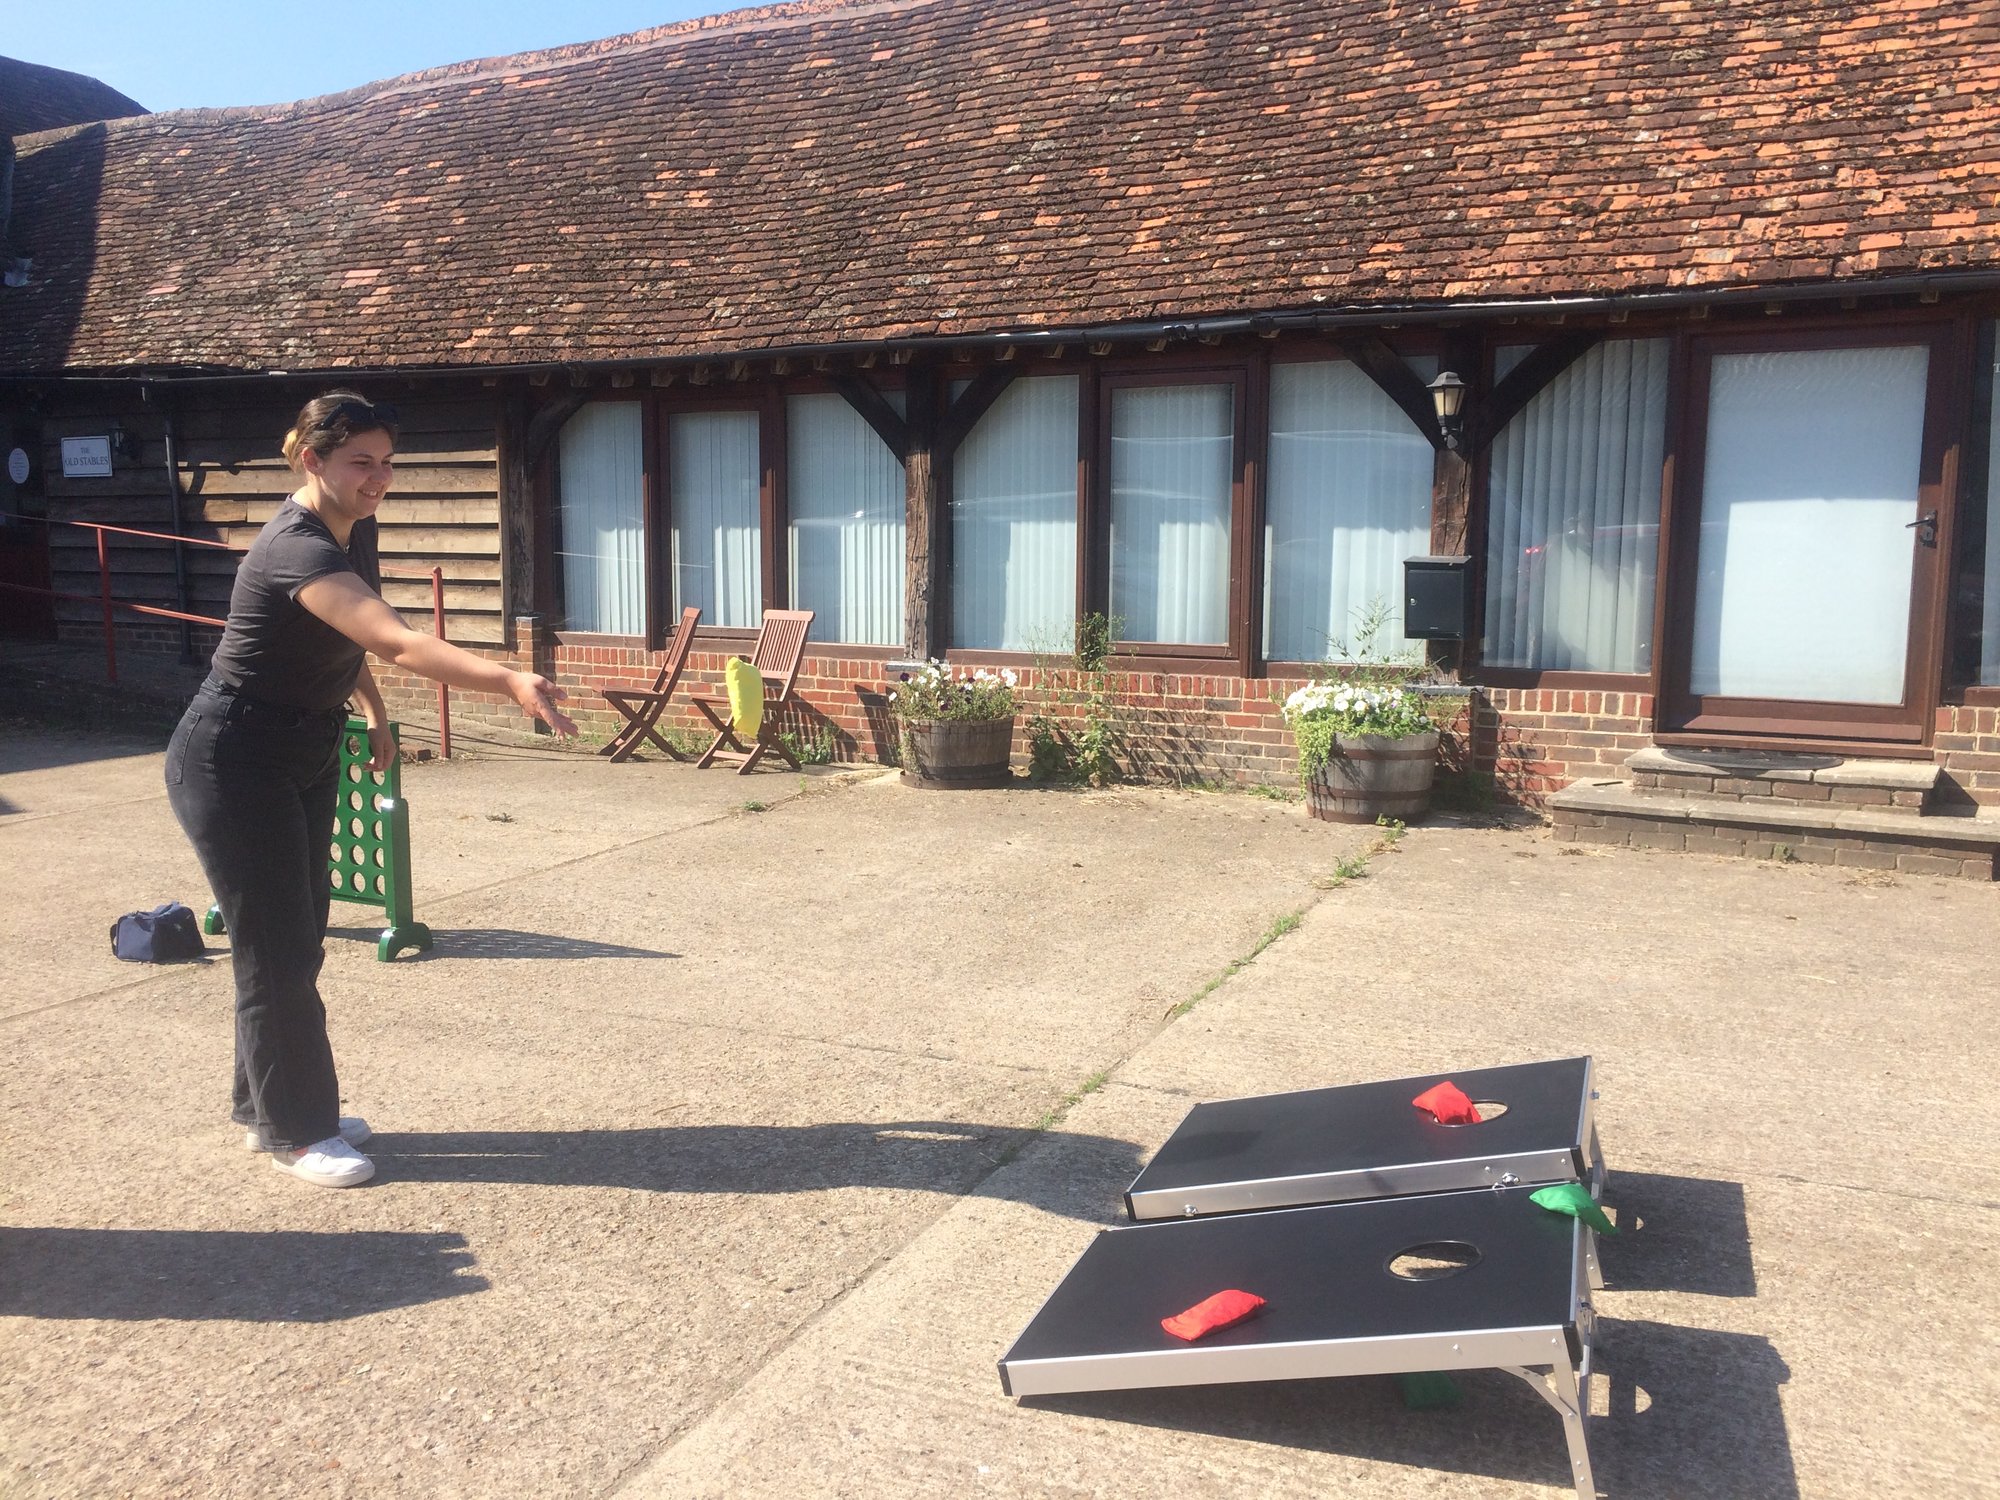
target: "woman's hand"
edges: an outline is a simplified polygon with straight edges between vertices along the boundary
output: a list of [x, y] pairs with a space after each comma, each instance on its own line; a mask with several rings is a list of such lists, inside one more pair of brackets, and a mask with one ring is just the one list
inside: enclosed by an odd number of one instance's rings
[[515, 672], [510, 674], [509, 689], [511, 695], [526, 714], [545, 723], [560, 736], [573, 736], [578, 732], [572, 720], [555, 705], [567, 699], [567, 692], [544, 677], [533, 673]]
[[367, 732], [370, 755], [366, 768], [372, 772], [383, 772], [394, 762], [397, 751], [396, 741], [389, 727], [385, 725], [369, 725]]

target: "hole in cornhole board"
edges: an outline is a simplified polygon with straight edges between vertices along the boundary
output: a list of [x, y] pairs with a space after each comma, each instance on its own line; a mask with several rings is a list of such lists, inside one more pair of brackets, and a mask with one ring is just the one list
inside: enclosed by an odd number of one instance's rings
[[1504, 1102], [1487, 1100], [1473, 1100], [1473, 1108], [1480, 1118], [1476, 1121], [1466, 1122], [1438, 1122], [1449, 1128], [1468, 1128], [1473, 1125], [1485, 1123], [1505, 1115], [1509, 1110], [1509, 1105]]
[[1387, 1262], [1388, 1271], [1399, 1278], [1412, 1281], [1432, 1281], [1459, 1274], [1479, 1263], [1481, 1254], [1477, 1247], [1465, 1242], [1437, 1241], [1417, 1244], [1402, 1251]]

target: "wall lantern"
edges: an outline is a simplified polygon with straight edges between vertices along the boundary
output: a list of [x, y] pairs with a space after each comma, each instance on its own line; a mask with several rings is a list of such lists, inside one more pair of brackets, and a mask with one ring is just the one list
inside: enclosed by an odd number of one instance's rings
[[1460, 449], [1462, 437], [1461, 409], [1467, 385], [1454, 371], [1443, 371], [1428, 385], [1440, 429], [1447, 449], [1455, 452]]

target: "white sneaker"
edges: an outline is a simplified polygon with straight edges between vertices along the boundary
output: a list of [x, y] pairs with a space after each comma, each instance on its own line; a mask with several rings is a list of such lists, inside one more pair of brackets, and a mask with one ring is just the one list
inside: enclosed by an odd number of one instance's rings
[[369, 1180], [376, 1173], [373, 1162], [336, 1135], [299, 1151], [275, 1151], [271, 1153], [272, 1164], [279, 1170], [319, 1186], [338, 1188], [356, 1186]]
[[[372, 1137], [372, 1130], [362, 1117], [339, 1117], [337, 1128], [337, 1135], [350, 1146], [358, 1147], [367, 1143]], [[255, 1152], [262, 1149], [257, 1130], [253, 1128], [245, 1130], [244, 1147]]]

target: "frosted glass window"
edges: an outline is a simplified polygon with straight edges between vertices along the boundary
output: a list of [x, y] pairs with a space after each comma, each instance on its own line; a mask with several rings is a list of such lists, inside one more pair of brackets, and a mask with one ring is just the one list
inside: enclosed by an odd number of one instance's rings
[[1066, 652], [1071, 648], [1076, 610], [1078, 377], [1068, 375], [1014, 379], [961, 443], [954, 458], [950, 501], [952, 644], [961, 648]]
[[1721, 355], [1712, 361], [1690, 686], [1697, 695], [1894, 705], [1904, 698], [1914, 545], [1929, 350], [1911, 346]]
[[1982, 629], [1979, 683], [1986, 686], [2000, 686], [2000, 322], [1988, 326], [1982, 347], [1988, 354], [1986, 432], [1987, 443], [1986, 486], [1986, 523], [1984, 551]]
[[866, 421], [838, 394], [792, 396], [788, 402], [788, 482], [790, 521], [790, 595], [795, 607], [816, 611], [812, 634], [816, 641], [900, 646], [904, 635], [905, 486], [903, 467]]
[[674, 581], [674, 612], [690, 605], [701, 607], [703, 625], [754, 629], [761, 621], [760, 431], [756, 412], [700, 412], [675, 414], [669, 419], [668, 446], [671, 575]]
[[1531, 401], [1492, 442], [1489, 461], [1484, 662], [1493, 667], [1626, 673], [1650, 672], [1670, 349], [1666, 340], [1624, 340], [1601, 343], [1575, 361]]
[[[1393, 659], [1409, 655], [1412, 647], [1402, 633], [1403, 559], [1430, 552], [1430, 511], [1434, 458], [1433, 446], [1392, 400], [1355, 364], [1338, 361], [1275, 365], [1272, 370], [1265, 545], [1264, 655], [1270, 660]], [[1435, 360], [1409, 361], [1426, 382], [1436, 373]]]
[[565, 423], [559, 439], [557, 549], [562, 571], [566, 628], [577, 631], [641, 636], [645, 629], [643, 546], [644, 481], [641, 406], [635, 402], [602, 402], [585, 405]]
[[1200, 645], [1227, 645], [1234, 412], [1234, 388], [1229, 383], [1114, 389], [1110, 425], [1110, 552], [1109, 607], [1125, 640]]

